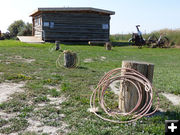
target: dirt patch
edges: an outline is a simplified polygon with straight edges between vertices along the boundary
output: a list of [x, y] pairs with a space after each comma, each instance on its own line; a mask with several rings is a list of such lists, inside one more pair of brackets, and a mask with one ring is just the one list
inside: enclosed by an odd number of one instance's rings
[[161, 93], [162, 95], [166, 97], [169, 101], [171, 101], [173, 105], [180, 105], [180, 95], [178, 96], [173, 94], [167, 93]]
[[97, 88], [94, 88], [94, 85], [90, 85], [89, 87], [91, 91], [93, 91]]
[[49, 135], [58, 135], [59, 132], [62, 131], [65, 133], [68, 133], [67, 127], [69, 126], [63, 122], [62, 123], [61, 127], [46, 126], [42, 126], [42, 123], [39, 121], [34, 120], [32, 119], [28, 119], [29, 126], [26, 130], [26, 132], [28, 131], [32, 132], [43, 133], [47, 133]]
[[8, 61], [6, 61], [5, 64], [10, 64], [10, 62]]
[[48, 106], [46, 105], [50, 104], [54, 106], [58, 109], [61, 109], [60, 103], [61, 104], [67, 99], [63, 96], [59, 97], [53, 97], [49, 95], [47, 96], [50, 101], [49, 103], [45, 103], [45, 102], [37, 104], [37, 108], [35, 108], [36, 111], [41, 109], [43, 107]]
[[[34, 132], [38, 133], [39, 134], [45, 133], [49, 135], [67, 134], [69, 132], [68, 125], [62, 121], [60, 119], [60, 126], [56, 127], [52, 126], [48, 126], [44, 125], [44, 123], [40, 120], [42, 119], [34, 119], [33, 117], [27, 119], [29, 124], [29, 125], [24, 131], [20, 131], [15, 133], [11, 133], [10, 135], [18, 135], [19, 133]], [[16, 83], [6, 82], [4, 83], [0, 83], [0, 103], [1, 103], [8, 100], [10, 95], [16, 92], [23, 92], [23, 90], [22, 88], [25, 84], [25, 82]], [[67, 98], [63, 96], [59, 97], [53, 97], [49, 95], [48, 94], [48, 99], [50, 99], [50, 103], [49, 101], [48, 104], [51, 104], [56, 107], [59, 108], [57, 107], [61, 108], [60, 104], [66, 100]], [[7, 120], [12, 118], [17, 117], [18, 114], [17, 113], [13, 113], [9, 114], [2, 111], [0, 111], [0, 117], [3, 119]], [[38, 110], [46, 106], [47, 104], [48, 103], [41, 103], [36, 106], [38, 107], [33, 110], [35, 111], [36, 109]], [[66, 116], [63, 114], [59, 114], [58, 118], [63, 118]], [[6, 125], [2, 128], [10, 126], [8, 125]], [[53, 86], [50, 88], [54, 88]]]
[[[7, 134], [10, 135], [18, 135], [20, 133], [9, 133], [11, 134]], [[8, 135], [6, 134], [0, 134], [3, 135]]]
[[102, 61], [106, 60], [106, 57], [102, 56], [101, 56], [100, 60]]
[[63, 96], [62, 96], [58, 98], [52, 97], [48, 95], [49, 96], [47, 96], [49, 100], [50, 98], [50, 104], [57, 105], [59, 105], [65, 101], [67, 99]]
[[15, 61], [27, 63], [31, 63], [35, 61], [35, 59], [26, 59], [20, 56], [16, 56], [12, 57], [7, 57], [13, 61]]
[[0, 75], [3, 75], [5, 73], [1, 72], [0, 71]]
[[85, 61], [83, 62], [88, 63], [92, 62], [94, 61], [90, 58], [88, 58], [83, 60]]
[[25, 82], [20, 82], [18, 83], [0, 83], [0, 103], [1, 103], [8, 100], [10, 96], [11, 95], [16, 92], [21, 92], [25, 91], [21, 88], [25, 85]]
[[[62, 121], [60, 121], [61, 125], [57, 127], [51, 126], [46, 126], [42, 123], [40, 119], [36, 119], [30, 118], [28, 120], [29, 125], [27, 129], [26, 128], [25, 132], [32, 132], [41, 133], [45, 133], [49, 135], [68, 134], [67, 133], [69, 132], [68, 127], [68, 125]], [[50, 101], [49, 103], [42, 103], [38, 104], [38, 107], [34, 109], [37, 110], [38, 110], [46, 106], [48, 105], [46, 104], [51, 104], [56, 106], [59, 107], [61, 106], [59, 105], [67, 99], [64, 96], [60, 97], [53, 97], [49, 95], [47, 96]], [[63, 114], [59, 114], [58, 117], [63, 118], [66, 116]]]
[[43, 87], [50, 89], [57, 89], [55, 90], [60, 91], [60, 87], [58, 86], [45, 85]]
[[118, 80], [113, 82], [109, 85], [110, 89], [115, 93], [113, 94], [119, 95], [120, 89], [119, 88], [120, 84], [120, 80]]
[[7, 120], [13, 118], [18, 114], [15, 113], [9, 113], [9, 114], [2, 111], [0, 111], [0, 114], [1, 118]]

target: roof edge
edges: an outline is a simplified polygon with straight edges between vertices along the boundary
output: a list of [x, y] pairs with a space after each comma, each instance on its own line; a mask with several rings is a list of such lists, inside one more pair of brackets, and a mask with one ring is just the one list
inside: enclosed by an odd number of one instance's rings
[[113, 15], [116, 13], [113, 11], [107, 10], [95, 8], [89, 7], [60, 7], [62, 8], [56, 7], [48, 7], [46, 8], [38, 8], [32, 12], [31, 11], [30, 16], [34, 16], [36, 13], [46, 11], [60, 11], [58, 12], [65, 11], [91, 11], [103, 13], [111, 15]]

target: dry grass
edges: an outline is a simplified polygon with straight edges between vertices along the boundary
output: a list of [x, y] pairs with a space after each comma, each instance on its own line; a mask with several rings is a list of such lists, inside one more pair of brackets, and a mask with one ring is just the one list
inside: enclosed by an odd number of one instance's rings
[[170, 41], [175, 43], [175, 44], [179, 46], [180, 44], [180, 29], [173, 30], [169, 29], [161, 29], [163, 30], [155, 31], [155, 33], [162, 33], [166, 34], [166, 35], [170, 40]]

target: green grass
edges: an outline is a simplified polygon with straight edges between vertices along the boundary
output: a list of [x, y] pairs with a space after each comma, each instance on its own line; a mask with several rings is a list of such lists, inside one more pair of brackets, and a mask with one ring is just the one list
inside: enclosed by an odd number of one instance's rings
[[[62, 124], [58, 119], [60, 114], [65, 114], [66, 117], [60, 119], [68, 124], [71, 135], [117, 135], [122, 134], [127, 135], [132, 134], [136, 134], [140, 135], [145, 134], [156, 134], [160, 135], [164, 134], [164, 120], [171, 119], [180, 119], [180, 106], [175, 107], [162, 96], [160, 96], [160, 107], [167, 111], [160, 115], [142, 118], [135, 123], [127, 124], [116, 124], [107, 122], [100, 119], [86, 110], [89, 108], [89, 99], [92, 92], [90, 86], [96, 86], [101, 77], [107, 72], [115, 68], [121, 67], [122, 60], [129, 60], [144, 61], [156, 64], [155, 65], [153, 84], [158, 91], [168, 92], [176, 94], [180, 94], [180, 49], [162, 49], [158, 48], [154, 49], [150, 48], [145, 48], [139, 49], [136, 47], [115, 47], [110, 51], [105, 50], [104, 47], [97, 46], [67, 45], [61, 45], [61, 48], [71, 50], [77, 53], [80, 59], [80, 64], [78, 68], [74, 69], [56, 68], [55, 62], [61, 52], [59, 51], [49, 52], [48, 47], [53, 44], [48, 43], [44, 44], [27, 44], [12, 40], [7, 40], [3, 41], [0, 41], [0, 72], [5, 73], [0, 75], [0, 82], [4, 82], [7, 80], [14, 82], [26, 81], [25, 92], [13, 95], [13, 99], [7, 102], [0, 104], [0, 109], [8, 113], [18, 112], [19, 114], [17, 117], [9, 120], [0, 119], [0, 127], [9, 123], [12, 126], [5, 128], [0, 128], [0, 133], [10, 133], [24, 130], [28, 125], [27, 118], [36, 118], [46, 125], [58, 127]], [[49, 105], [49, 100], [48, 95], [55, 97], [65, 96], [69, 98], [61, 104], [61, 109], [57, 109], [53, 105]], [[35, 59], [35, 61], [31, 63], [26, 63], [19, 61], [8, 59], [9, 57], [13, 57], [16, 56], [21, 56], [27, 59]], [[59, 86], [60, 90], [44, 88], [44, 85]], [[48, 104], [44, 107], [36, 110], [38, 104], [42, 102]], [[88, 58], [90, 58], [94, 61], [90, 63], [84, 63], [83, 60]], [[26, 132], [25, 135], [37, 134], [33, 132]], [[104, 61], [101, 60], [101, 56], [107, 57]], [[11, 63], [6, 64], [7, 61]]]

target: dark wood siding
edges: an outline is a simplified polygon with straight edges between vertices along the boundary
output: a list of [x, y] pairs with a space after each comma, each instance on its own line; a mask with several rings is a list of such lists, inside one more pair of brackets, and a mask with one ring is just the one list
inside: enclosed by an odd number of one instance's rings
[[[43, 35], [44, 35], [43, 39], [45, 40], [49, 40], [76, 41], [108, 41], [109, 39], [109, 30], [110, 26], [109, 25], [110, 19], [110, 15], [94, 13], [92, 12], [93, 13], [86, 12], [88, 13], [80, 12], [54, 12], [52, 13], [42, 13], [42, 22], [48, 23], [49, 21], [49, 26], [44, 26], [43, 24], [42, 28], [44, 33]], [[54, 27], [50, 27], [50, 23], [54, 23]], [[105, 30], [104, 28], [103, 30], [103, 26], [106, 26]], [[108, 26], [108, 30], [107, 28]]]

